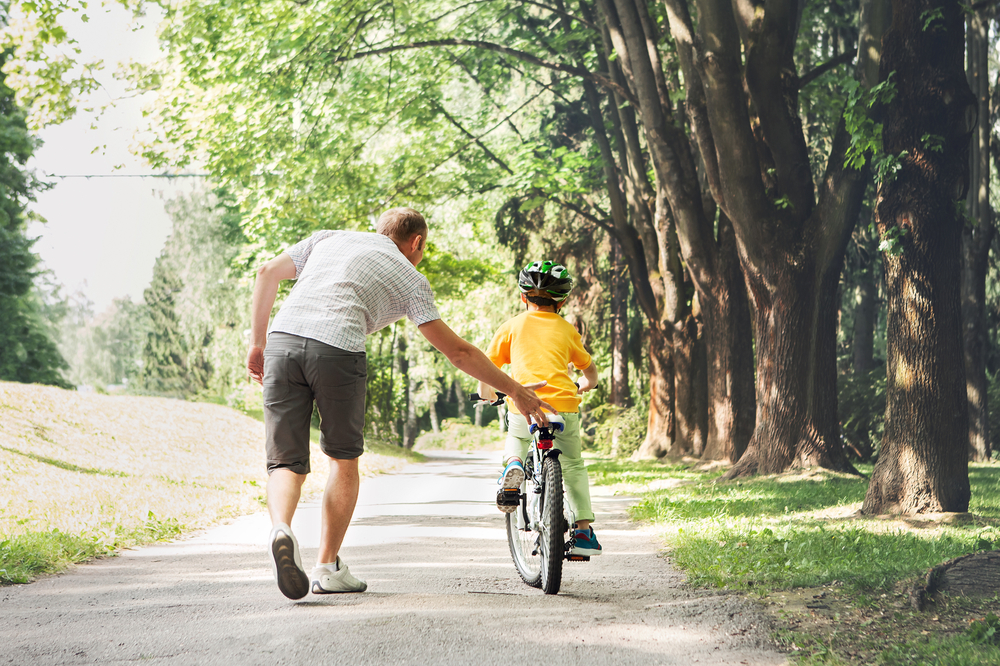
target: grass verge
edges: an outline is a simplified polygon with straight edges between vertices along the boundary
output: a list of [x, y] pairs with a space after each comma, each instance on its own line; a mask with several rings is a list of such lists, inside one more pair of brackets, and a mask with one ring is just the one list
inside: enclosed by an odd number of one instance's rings
[[998, 598], [974, 599], [941, 598], [925, 612], [917, 612], [909, 604], [909, 589], [928, 569], [942, 561], [979, 550], [1000, 548], [1000, 465], [978, 464], [969, 466], [973, 497], [970, 516], [941, 515], [918, 519], [857, 518], [856, 514], [867, 487], [867, 480], [820, 470], [722, 483], [719, 471], [701, 471], [690, 465], [597, 461], [589, 464], [592, 482], [639, 495], [640, 500], [630, 509], [634, 518], [652, 523], [662, 533], [675, 563], [686, 571], [693, 585], [746, 591], [772, 607], [778, 619], [777, 640], [793, 653], [793, 661], [806, 664], [936, 664], [941, 665], [1000, 664], [1000, 648], [994, 642], [1000, 626], [985, 629], [990, 613], [1000, 613]]

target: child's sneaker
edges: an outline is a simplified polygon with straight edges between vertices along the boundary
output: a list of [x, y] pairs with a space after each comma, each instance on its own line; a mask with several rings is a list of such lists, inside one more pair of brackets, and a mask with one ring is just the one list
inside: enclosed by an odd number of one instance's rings
[[520, 460], [515, 459], [507, 464], [502, 474], [498, 479], [497, 483], [505, 489], [519, 489], [525, 478], [525, 474], [523, 466]]
[[505, 513], [511, 513], [515, 511], [520, 501], [520, 494], [519, 490], [525, 478], [524, 468], [520, 460], [515, 459], [508, 463], [498, 481], [502, 488], [498, 490], [496, 500], [498, 509]]
[[573, 547], [570, 551], [570, 555], [589, 556], [587, 557], [598, 556], [602, 553], [602, 548], [598, 541], [592, 527], [585, 530], [575, 530], [574, 535], [574, 543]]

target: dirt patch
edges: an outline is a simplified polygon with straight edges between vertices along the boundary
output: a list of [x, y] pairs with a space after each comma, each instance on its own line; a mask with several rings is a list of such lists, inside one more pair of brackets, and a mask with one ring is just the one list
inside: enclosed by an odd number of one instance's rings
[[793, 651], [821, 649], [832, 650], [852, 663], [861, 664], [875, 663], [880, 654], [894, 645], [919, 642], [931, 636], [938, 638], [959, 634], [967, 630], [971, 621], [980, 620], [987, 614], [1000, 612], [1000, 600], [939, 596], [922, 612], [915, 611], [911, 605], [909, 592], [913, 580], [900, 582], [893, 592], [871, 595], [850, 595], [842, 591], [837, 583], [829, 586], [797, 589], [772, 593], [761, 599], [776, 618], [776, 633], [782, 646]]

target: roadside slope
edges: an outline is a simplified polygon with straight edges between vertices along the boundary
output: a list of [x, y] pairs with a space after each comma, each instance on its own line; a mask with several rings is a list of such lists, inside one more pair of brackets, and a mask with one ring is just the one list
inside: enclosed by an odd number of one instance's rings
[[[44, 386], [0, 382], [0, 481], [6, 490], [0, 498], [0, 539], [5, 540], [55, 530], [99, 543], [97, 552], [178, 533], [180, 529], [204, 527], [225, 518], [263, 510], [266, 478], [263, 449], [264, 427], [260, 422], [226, 406], [152, 397], [97, 395]], [[308, 495], [321, 491], [327, 467], [314, 443], [312, 468], [322, 473], [311, 475], [304, 492]], [[363, 473], [398, 468], [404, 461], [380, 455], [364, 455]]]

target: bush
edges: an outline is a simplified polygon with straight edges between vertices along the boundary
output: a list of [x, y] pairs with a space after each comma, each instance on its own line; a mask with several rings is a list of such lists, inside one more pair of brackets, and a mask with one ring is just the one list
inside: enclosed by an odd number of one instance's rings
[[470, 424], [467, 419], [445, 419], [441, 425], [440, 433], [426, 432], [418, 436], [414, 449], [419, 450], [439, 449], [450, 450], [494, 450], [502, 448], [505, 434], [499, 430], [495, 423], [489, 427], [478, 427]]
[[886, 405], [886, 376], [884, 366], [865, 374], [843, 374], [838, 379], [838, 404], [842, 436], [848, 453], [852, 451], [859, 459], [868, 460], [877, 454], [884, 430], [884, 420]]
[[[645, 401], [631, 408], [621, 408], [608, 404], [602, 405], [590, 411], [588, 415], [597, 422], [592, 443], [588, 448], [600, 454], [623, 458], [631, 456], [639, 448], [646, 436], [648, 420], [648, 405]], [[617, 430], [617, 440], [615, 436]]]

